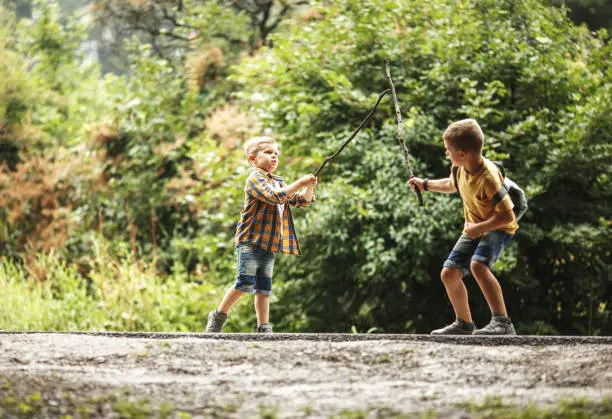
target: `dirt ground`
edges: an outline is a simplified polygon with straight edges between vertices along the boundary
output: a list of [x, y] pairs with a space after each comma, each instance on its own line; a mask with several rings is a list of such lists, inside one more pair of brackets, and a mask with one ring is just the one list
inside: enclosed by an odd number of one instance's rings
[[591, 417], [612, 417], [612, 338], [547, 338], [525, 337], [506, 338], [466, 337], [451, 338], [416, 335], [268, 335], [240, 334], [215, 336], [180, 334], [122, 334], [0, 333], [0, 417], [160, 417], [185, 418], [193, 417], [264, 418], [323, 417], [354, 418], [377, 417], [514, 417], [522, 411], [540, 418], [546, 410], [554, 416], [577, 409]]

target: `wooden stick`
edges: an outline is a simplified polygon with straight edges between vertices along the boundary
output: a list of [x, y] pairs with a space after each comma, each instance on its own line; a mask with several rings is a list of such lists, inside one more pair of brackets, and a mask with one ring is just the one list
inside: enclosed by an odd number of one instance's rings
[[[405, 166], [408, 172], [409, 178], [414, 177], [413, 172], [409, 158], [408, 148], [406, 147], [403, 135], [403, 125], [400, 107], [398, 101], [396, 93], [392, 79], [390, 73], [390, 66], [389, 61], [386, 61], [386, 73], [389, 83], [391, 87], [392, 98], [394, 105], [397, 119], [398, 131], [398, 141], [402, 150], [403, 157]], [[414, 190], [417, 196], [418, 201], [420, 206], [424, 206], [422, 195], [420, 191], [416, 188]]]
[[314, 174], [315, 177], [319, 174], [329, 161], [333, 160], [346, 146], [356, 135], [369, 120], [376, 110], [382, 98], [387, 94], [391, 92], [389, 88], [380, 94], [376, 103], [374, 107], [370, 111], [366, 117], [359, 126], [334, 154], [326, 158], [324, 161]]

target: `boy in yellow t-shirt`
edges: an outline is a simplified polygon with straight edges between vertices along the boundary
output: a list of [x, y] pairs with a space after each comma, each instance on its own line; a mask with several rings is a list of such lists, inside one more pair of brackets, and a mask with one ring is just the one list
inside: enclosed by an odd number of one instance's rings
[[[462, 234], [443, 265], [441, 277], [455, 312], [456, 320], [446, 327], [432, 331], [432, 334], [445, 334], [512, 335], [516, 334], [513, 324], [507, 314], [501, 286], [491, 270], [505, 246], [511, 241], [518, 227], [510, 196], [502, 190], [503, 178], [496, 165], [481, 155], [485, 137], [478, 123], [471, 118], [451, 123], [443, 135], [446, 154], [456, 169], [457, 179], [456, 187], [452, 172], [448, 178], [430, 180], [413, 177], [409, 181], [410, 186], [419, 190], [446, 193], [459, 192], [463, 200], [465, 223]], [[484, 295], [492, 314], [491, 322], [481, 329], [476, 330], [470, 312], [467, 292], [462, 277], [471, 272]]]

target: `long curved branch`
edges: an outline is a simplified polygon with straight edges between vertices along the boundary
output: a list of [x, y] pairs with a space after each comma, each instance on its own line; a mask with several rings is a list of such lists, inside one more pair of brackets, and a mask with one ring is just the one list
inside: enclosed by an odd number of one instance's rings
[[391, 89], [387, 89], [380, 94], [376, 103], [359, 126], [351, 135], [334, 154], [326, 158], [324, 161], [314, 174], [316, 176], [320, 173], [327, 164], [329, 162], [335, 158], [357, 134], [369, 120], [375, 112], [380, 102], [385, 95], [391, 92]]

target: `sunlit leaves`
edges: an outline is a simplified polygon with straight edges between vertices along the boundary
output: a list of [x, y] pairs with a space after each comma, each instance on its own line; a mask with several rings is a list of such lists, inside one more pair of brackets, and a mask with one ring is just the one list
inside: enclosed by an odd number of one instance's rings
[[[595, 235], [586, 240], [593, 244], [606, 234], [597, 220], [609, 203], [606, 137], [607, 123], [600, 116], [609, 113], [602, 73], [609, 60], [609, 48], [583, 28], [573, 27], [563, 11], [539, 1], [362, 1], [358, 3], [348, 0], [321, 7], [324, 19], [291, 26], [289, 33], [276, 36], [274, 49], [241, 65], [235, 78], [242, 86], [241, 97], [261, 112], [265, 122], [277, 132], [291, 154], [319, 157], [334, 151], [362, 119], [377, 93], [385, 88], [384, 63], [388, 58], [404, 114], [406, 139], [419, 176], [442, 177], [450, 174], [439, 136], [450, 121], [468, 117], [476, 117], [486, 132], [485, 154], [490, 158], [505, 160], [509, 175], [526, 188], [533, 203], [516, 240], [500, 264], [503, 280], [516, 286], [516, 293], [530, 292], [537, 278], [570, 274], [557, 268], [554, 272], [534, 265], [532, 257], [547, 261], [567, 251], [560, 237], [549, 232], [579, 218]], [[460, 211], [454, 198], [425, 194], [427, 209], [420, 212], [406, 186], [399, 151], [393, 132], [394, 114], [384, 101], [373, 121], [327, 169], [322, 178], [317, 204], [298, 225], [305, 230], [305, 264], [283, 263], [287, 281], [295, 281], [315, 295], [303, 308], [314, 321], [305, 327], [316, 328], [331, 303], [344, 305], [329, 320], [356, 324], [360, 327], [383, 324], [399, 328], [406, 316], [412, 319], [420, 303], [410, 300], [409, 309], [387, 298], [392, 289], [402, 289], [406, 297], [439, 298], [438, 270], [460, 230]], [[556, 294], [564, 305], [581, 298]], [[418, 287], [420, 283], [433, 284], [432, 294]], [[287, 298], [293, 297], [296, 287], [286, 285]], [[361, 310], [374, 301], [379, 310]], [[521, 305], [509, 289], [511, 304]], [[606, 247], [602, 254], [610, 261], [610, 248]], [[291, 169], [305, 172], [305, 166]], [[340, 272], [333, 266], [347, 266]], [[426, 321], [412, 324], [423, 327]]]

